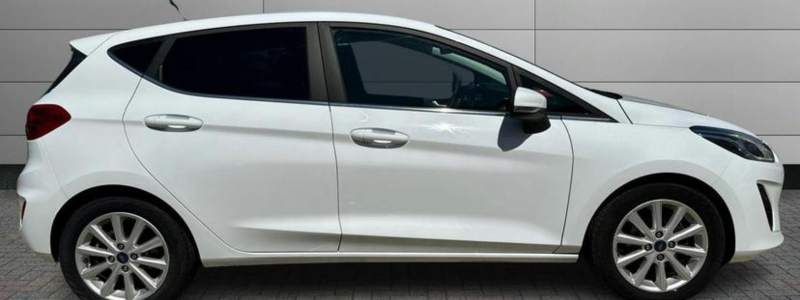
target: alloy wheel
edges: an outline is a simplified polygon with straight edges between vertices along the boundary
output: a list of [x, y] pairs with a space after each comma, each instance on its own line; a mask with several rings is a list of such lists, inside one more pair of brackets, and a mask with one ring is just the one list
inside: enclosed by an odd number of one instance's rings
[[85, 226], [78, 239], [75, 250], [75, 258], [78, 273], [88, 287], [102, 298], [113, 300], [126, 300], [145, 299], [157, 291], [166, 278], [169, 264], [169, 254], [165, 240], [156, 227], [142, 217], [133, 214], [121, 212], [115, 212], [103, 215], [95, 219]]
[[650, 292], [666, 292], [676, 290], [691, 281], [701, 270], [705, 262], [708, 251], [709, 239], [707, 230], [701, 218], [692, 208], [678, 201], [662, 199], [647, 202], [638, 206], [626, 215], [618, 226], [614, 235], [613, 250], [614, 261], [620, 274], [632, 285], [642, 290]]

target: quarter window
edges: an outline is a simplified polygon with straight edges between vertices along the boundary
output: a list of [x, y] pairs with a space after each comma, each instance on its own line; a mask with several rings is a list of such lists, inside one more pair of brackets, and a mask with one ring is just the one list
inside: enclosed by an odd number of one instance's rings
[[142, 43], [136, 42], [130, 45], [125, 45], [117, 49], [114, 49], [112, 53], [115, 57], [125, 65], [138, 72], [139, 73], [144, 74], [162, 43], [161, 41], [157, 41], [153, 42], [146, 42]]
[[591, 115], [588, 111], [579, 105], [565, 97], [559, 93], [547, 88], [533, 79], [525, 75], [521, 75], [521, 86], [538, 92], [547, 98], [547, 112], [560, 114], [583, 115]]
[[244, 30], [207, 34], [177, 38], [154, 76], [156, 80], [168, 86], [188, 92], [213, 95], [254, 98], [271, 98], [301, 100], [309, 99], [309, 79], [305, 27], [296, 28], [279, 28]]
[[332, 30], [336, 51], [340, 65], [348, 103], [431, 108], [448, 108], [495, 111], [507, 111], [511, 97], [507, 69], [464, 52], [430, 40], [406, 34], [375, 30], [340, 28]]

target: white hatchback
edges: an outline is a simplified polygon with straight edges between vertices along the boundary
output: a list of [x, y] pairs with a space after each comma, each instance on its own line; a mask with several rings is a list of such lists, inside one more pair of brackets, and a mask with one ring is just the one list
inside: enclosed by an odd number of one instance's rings
[[19, 180], [21, 231], [33, 251], [60, 264], [67, 282], [81, 299], [174, 299], [199, 263], [206, 266], [336, 262], [574, 262], [583, 257], [614, 290], [630, 299], [686, 299], [701, 290], [724, 263], [751, 259], [782, 243], [778, 210], [784, 172], [779, 160], [765, 143], [746, 130], [708, 116], [633, 97], [586, 89], [493, 47], [433, 25], [393, 17], [339, 13], [294, 13], [232, 17], [177, 23], [113, 33], [72, 41], [73, 59], [48, 92], [29, 110], [27, 122], [29, 160]]

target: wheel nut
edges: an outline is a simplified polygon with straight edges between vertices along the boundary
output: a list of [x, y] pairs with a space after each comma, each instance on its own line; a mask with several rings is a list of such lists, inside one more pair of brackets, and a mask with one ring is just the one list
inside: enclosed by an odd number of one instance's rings
[[134, 260], [138, 259], [138, 255], [136, 254], [131, 254], [130, 257], [133, 261]]
[[676, 243], [673, 241], [674, 242], [669, 242], [668, 246], [671, 248], [672, 248], [676, 247]]
[[120, 250], [124, 250], [125, 246], [124, 248], [124, 244], [120, 243], [118, 245], [117, 243], [117, 248]]
[[658, 239], [659, 238], [663, 237], [663, 232], [659, 231], [655, 233], [655, 235]]
[[647, 252], [648, 251], [652, 250], [653, 246], [650, 244], [648, 244], [644, 246], [644, 248]]
[[84, 264], [89, 264], [89, 259], [88, 258], [84, 258], [83, 261]]
[[128, 272], [129, 271], [129, 267], [127, 266], [122, 266], [121, 270], [124, 272]]
[[115, 262], [115, 258], [113, 256], [109, 256], [107, 259], [108, 261], [112, 263]]
[[659, 254], [657, 257], [657, 259], [661, 261], [662, 260], [664, 260], [665, 256], [663, 254]]

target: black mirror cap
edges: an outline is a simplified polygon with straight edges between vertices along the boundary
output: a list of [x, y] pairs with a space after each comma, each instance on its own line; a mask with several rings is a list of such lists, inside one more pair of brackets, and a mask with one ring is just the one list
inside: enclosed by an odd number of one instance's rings
[[550, 128], [551, 126], [548, 115], [544, 109], [534, 112], [516, 112], [511, 114], [511, 117], [522, 121], [523, 131], [527, 134], [534, 134], [542, 132]]

